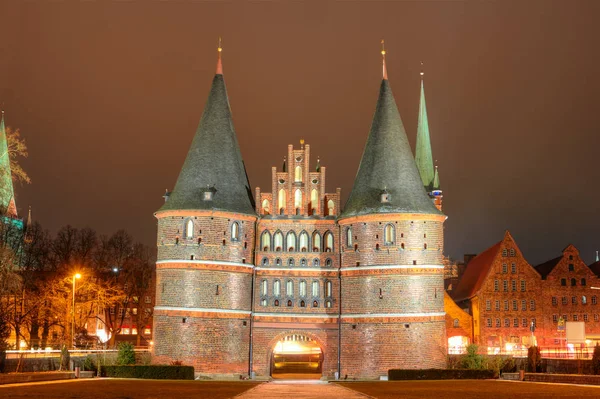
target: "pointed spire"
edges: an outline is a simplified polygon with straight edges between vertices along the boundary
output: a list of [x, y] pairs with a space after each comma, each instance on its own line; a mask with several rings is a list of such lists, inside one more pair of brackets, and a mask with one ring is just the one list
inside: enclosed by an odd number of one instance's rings
[[223, 75], [222, 58], [221, 60], [222, 48], [222, 42], [221, 37], [219, 37], [218, 44], [218, 49], [217, 47], [218, 53], [218, 57], [216, 70], [216, 74], [219, 75]]
[[596, 262], [599, 262], [600, 260], [600, 258], [599, 251], [596, 251]]
[[0, 210], [5, 212], [6, 216], [13, 218], [18, 218], [14, 196], [14, 192], [12, 180], [12, 174], [10, 164], [10, 159], [8, 149], [8, 140], [5, 127], [4, 114], [4, 109], [1, 110], [0, 129], [0, 191]]
[[442, 214], [435, 206], [425, 191], [415, 163], [411, 148], [388, 80], [383, 78], [380, 88], [379, 96], [371, 127], [353, 187], [341, 217], [347, 217], [380, 213], [399, 213]]
[[386, 52], [384, 44], [384, 40], [382, 38], [381, 42], [382, 48], [381, 52], [382, 56], [382, 71], [383, 79], [386, 80], [388, 79], [386, 64], [386, 60], [385, 58]]
[[282, 168], [282, 172], [287, 172], [287, 158], [288, 157], [284, 156]]
[[[421, 69], [421, 83], [420, 100], [418, 122], [415, 159], [423, 184], [428, 191], [432, 188], [434, 177], [433, 159], [432, 154], [426, 104], [423, 79], [424, 73]], [[421, 67], [424, 65], [421, 62]]]
[[25, 234], [24, 238], [26, 243], [31, 243], [33, 239], [32, 232], [33, 234], [32, 227], [33, 221], [32, 223], [31, 205], [30, 207], [29, 205], [28, 213], [27, 222], [26, 220]]
[[433, 189], [435, 190], [439, 190], [440, 188], [440, 181], [438, 167], [436, 164], [435, 169], [435, 171], [433, 183]]
[[247, 177], [234, 127], [225, 83], [223, 75], [218, 70], [213, 79], [212, 84], [201, 119], [174, 189], [169, 195], [167, 200], [159, 211], [178, 210], [217, 210], [251, 215], [255, 215], [252, 192]]
[[316, 170], [315, 168], [316, 172], [320, 172], [321, 167], [320, 164], [320, 159], [321, 158], [317, 157]]

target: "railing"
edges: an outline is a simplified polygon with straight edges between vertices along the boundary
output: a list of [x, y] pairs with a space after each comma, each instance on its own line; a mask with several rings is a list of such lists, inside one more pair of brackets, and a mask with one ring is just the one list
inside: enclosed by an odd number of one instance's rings
[[[7, 358], [17, 358], [21, 357], [26, 358], [43, 358], [60, 357], [62, 351], [58, 350], [38, 350], [33, 349], [29, 350], [6, 350]], [[74, 349], [69, 351], [70, 355], [76, 357], [82, 357], [91, 354], [104, 354], [117, 353], [118, 349], [96, 349], [92, 350]], [[140, 353], [145, 353], [151, 350], [147, 347], [138, 347], [133, 350]]]
[[[582, 347], [561, 346], [563, 347], [540, 347], [540, 353], [542, 358], [555, 359], [591, 359], [595, 348], [586, 346]], [[528, 347], [523, 347], [515, 348], [508, 350], [498, 347], [480, 347], [480, 352], [481, 354], [517, 357], [528, 357]], [[456, 347], [448, 347], [448, 354], [462, 354], [466, 353], [466, 347], [462, 346]]]

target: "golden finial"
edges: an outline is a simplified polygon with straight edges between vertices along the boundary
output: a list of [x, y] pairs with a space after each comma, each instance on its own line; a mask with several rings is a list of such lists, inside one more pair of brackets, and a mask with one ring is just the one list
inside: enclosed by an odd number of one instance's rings
[[300, 139], [300, 144], [303, 145], [304, 145], [305, 142], [304, 139]]
[[386, 53], [385, 48], [384, 41], [382, 38], [381, 42], [382, 48], [381, 53], [384, 57]]
[[221, 75], [223, 74], [222, 62], [221, 58], [222, 46], [222, 41], [220, 36], [219, 35], [218, 44], [218, 58], [217, 63], [216, 74]]
[[219, 37], [218, 42], [218, 52], [222, 52], [222, 41], [221, 37]]
[[422, 61], [420, 62], [421, 68], [420, 76], [422, 77], [424, 76], [424, 72], [423, 63]]
[[381, 52], [382, 56], [382, 69], [383, 79], [386, 80], [388, 79], [387, 72], [386, 64], [385, 59], [386, 52], [384, 44], [384, 40], [382, 38], [381, 42], [382, 48]]

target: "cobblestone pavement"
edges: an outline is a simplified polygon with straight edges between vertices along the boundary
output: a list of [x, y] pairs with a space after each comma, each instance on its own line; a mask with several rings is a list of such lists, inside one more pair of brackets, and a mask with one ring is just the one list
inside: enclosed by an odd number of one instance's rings
[[245, 392], [237, 396], [236, 399], [271, 399], [292, 398], [315, 399], [331, 399], [335, 398], [354, 399], [367, 399], [372, 397], [343, 387], [339, 385], [318, 381], [291, 381], [280, 380], [260, 385]]

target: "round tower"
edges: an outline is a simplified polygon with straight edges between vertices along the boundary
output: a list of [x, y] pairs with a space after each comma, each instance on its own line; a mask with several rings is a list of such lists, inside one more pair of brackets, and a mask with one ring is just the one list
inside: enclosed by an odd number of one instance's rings
[[385, 51], [381, 51], [384, 57], [383, 77], [373, 121], [353, 188], [345, 207], [338, 220], [341, 238], [341, 370], [341, 377], [378, 378], [393, 369], [445, 368], [446, 352], [443, 270], [443, 223], [446, 218], [436, 207], [424, 188], [390, 86], [385, 65]]
[[216, 374], [248, 374], [249, 357], [252, 279], [252, 255], [256, 217], [250, 188], [233, 125], [221, 64], [221, 46], [219, 47], [217, 70], [201, 120], [173, 191], [165, 194], [165, 204], [154, 214], [158, 220], [158, 239], [156, 305], [154, 311], [154, 335], [153, 358], [156, 363], [179, 361], [194, 366], [197, 373]]

